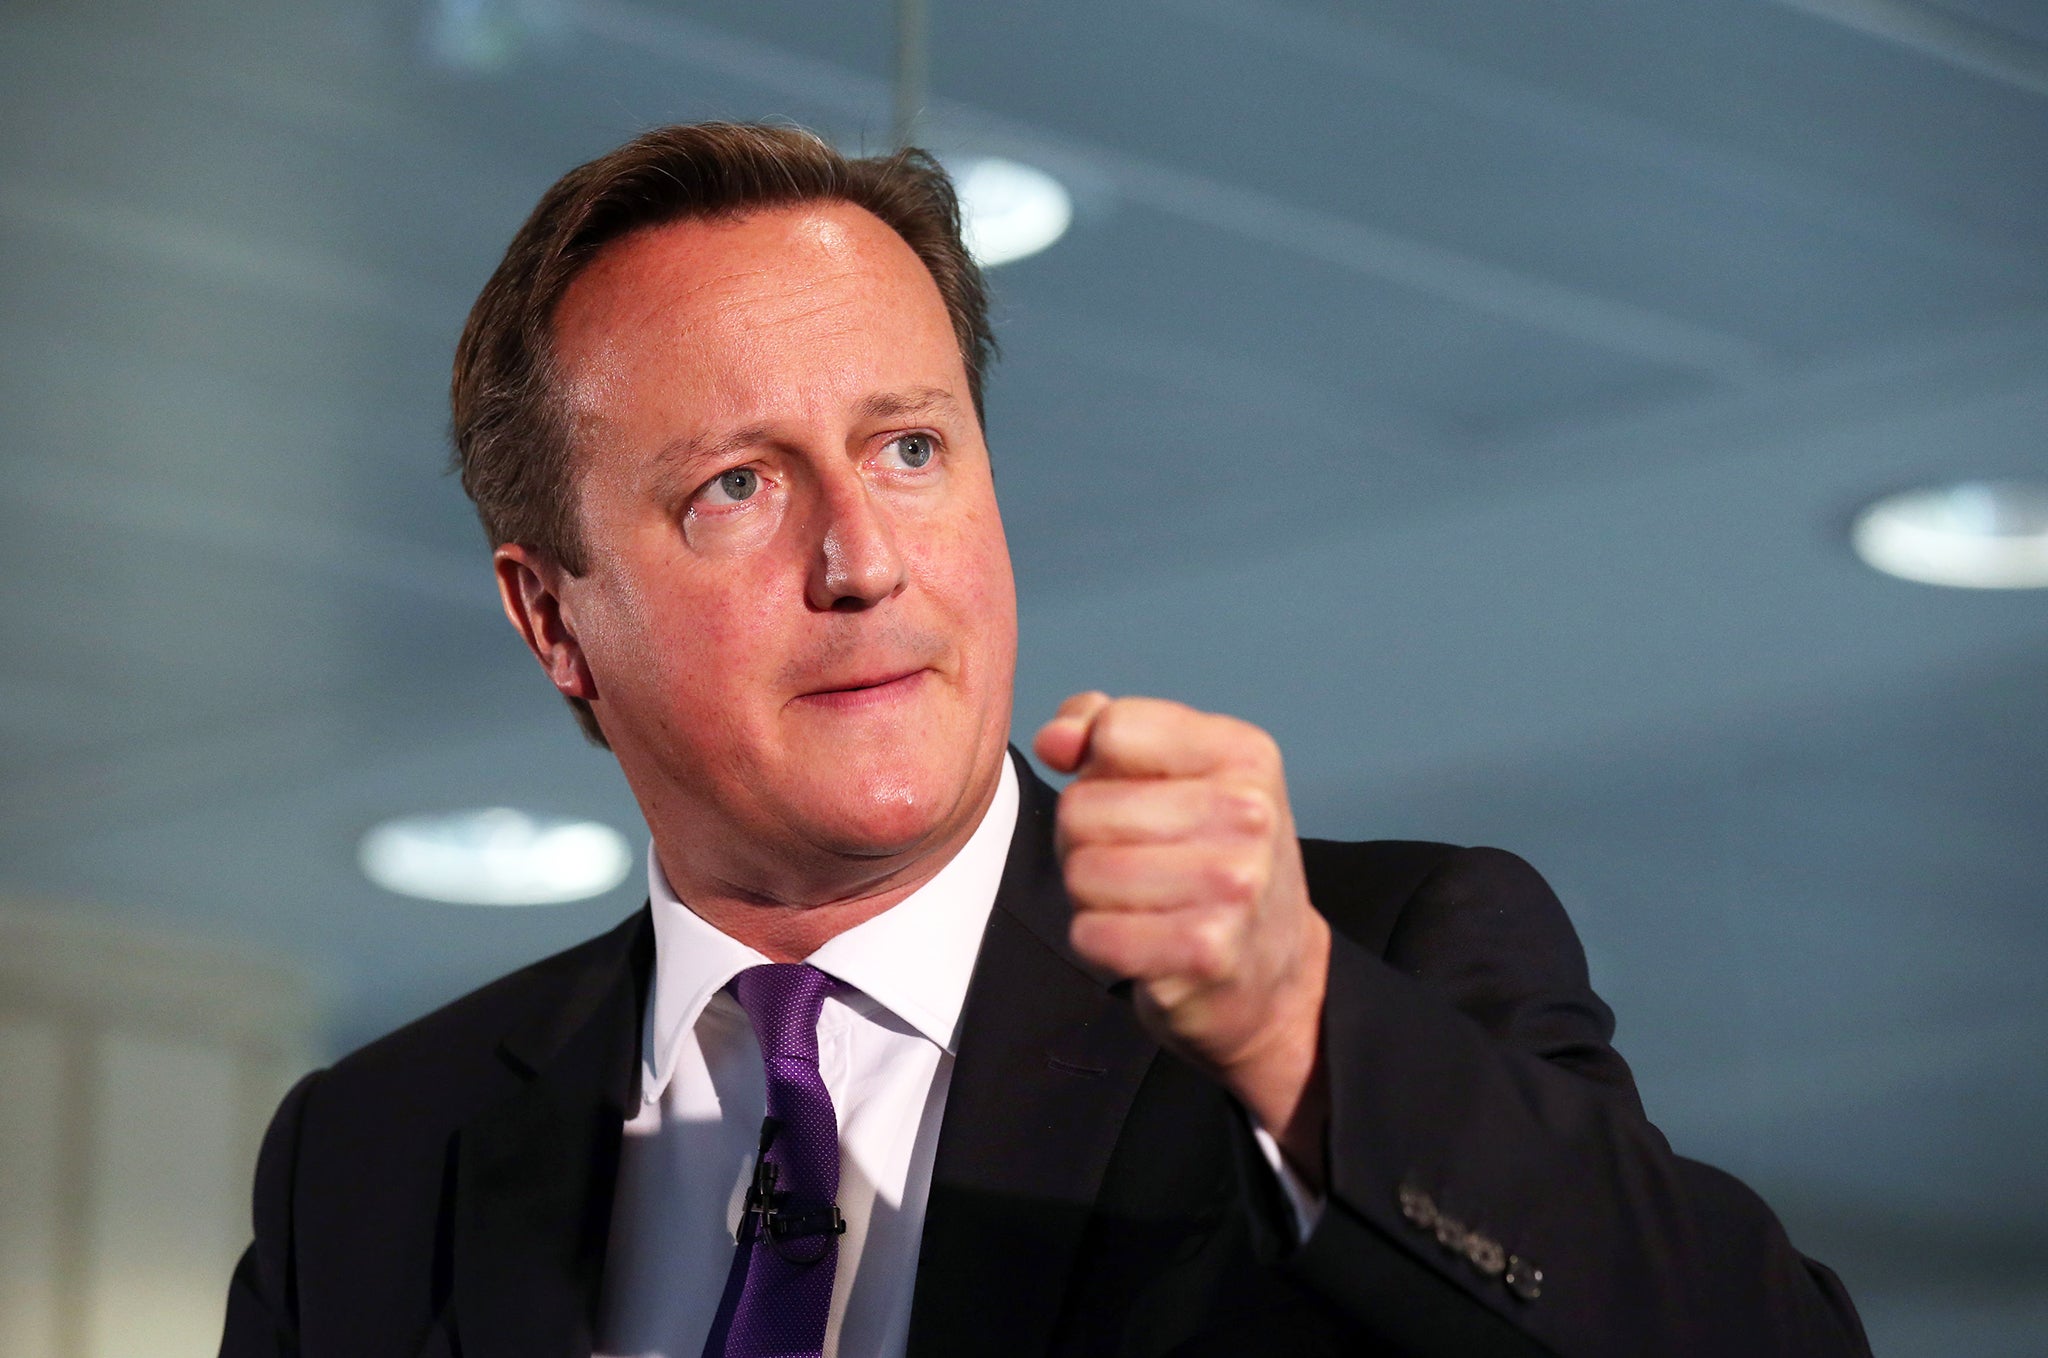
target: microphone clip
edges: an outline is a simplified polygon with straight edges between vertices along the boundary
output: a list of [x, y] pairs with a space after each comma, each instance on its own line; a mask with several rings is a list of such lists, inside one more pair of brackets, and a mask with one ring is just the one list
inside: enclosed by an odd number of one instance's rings
[[790, 1204], [790, 1193], [777, 1187], [780, 1167], [766, 1157], [780, 1123], [771, 1117], [764, 1119], [754, 1172], [745, 1197], [735, 1242], [744, 1245], [763, 1236], [782, 1253], [781, 1245], [818, 1237], [835, 1237], [844, 1233], [847, 1225], [836, 1204]]

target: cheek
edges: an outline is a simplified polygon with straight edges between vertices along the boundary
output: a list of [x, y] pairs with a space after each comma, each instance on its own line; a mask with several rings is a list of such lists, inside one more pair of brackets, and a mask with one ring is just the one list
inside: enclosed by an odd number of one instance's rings
[[601, 686], [672, 730], [727, 726], [739, 715], [747, 693], [760, 691], [763, 670], [772, 670], [775, 617], [769, 593], [740, 579], [694, 578], [670, 565], [668, 569], [639, 572], [632, 583], [615, 589], [597, 622], [594, 644], [587, 644]]
[[759, 690], [764, 673], [773, 671], [778, 630], [777, 612], [765, 591], [741, 587], [712, 590], [666, 601], [652, 632], [661, 638], [658, 665], [664, 682], [679, 705], [712, 704], [730, 712], [737, 695]]
[[972, 639], [977, 659], [999, 670], [1014, 656], [1016, 607], [1013, 577], [1001, 524], [992, 510], [961, 520], [933, 543], [925, 565], [933, 591], [943, 597], [963, 639]]
[[991, 502], [983, 512], [975, 516], [969, 527], [967, 540], [961, 545], [971, 560], [970, 575], [977, 605], [989, 611], [991, 625], [1000, 622], [1013, 628], [1015, 611], [1014, 580], [1001, 519]]

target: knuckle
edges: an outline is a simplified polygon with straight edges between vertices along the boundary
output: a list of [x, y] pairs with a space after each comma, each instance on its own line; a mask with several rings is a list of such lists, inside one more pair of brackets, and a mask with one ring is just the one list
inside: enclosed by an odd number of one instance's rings
[[1278, 817], [1272, 798], [1260, 788], [1239, 785], [1231, 787], [1219, 794], [1225, 823], [1239, 833], [1262, 837], [1271, 833], [1277, 827]]
[[1207, 867], [1207, 885], [1212, 895], [1223, 902], [1236, 905], [1250, 904], [1258, 898], [1261, 875], [1255, 863], [1242, 856], [1234, 855], [1213, 860]]
[[1234, 969], [1236, 932], [1228, 918], [1211, 916], [1191, 925], [1186, 942], [1186, 960], [1188, 974], [1206, 982], [1215, 982], [1227, 979]]
[[1236, 759], [1244, 765], [1263, 771], [1278, 767], [1280, 752], [1277, 740], [1264, 728], [1254, 723], [1235, 717], [1220, 718], [1226, 725], [1228, 744]]
[[1185, 978], [1172, 976], [1146, 981], [1142, 987], [1143, 996], [1152, 1007], [1163, 1014], [1171, 1014], [1181, 1009], [1200, 992], [1198, 987]]

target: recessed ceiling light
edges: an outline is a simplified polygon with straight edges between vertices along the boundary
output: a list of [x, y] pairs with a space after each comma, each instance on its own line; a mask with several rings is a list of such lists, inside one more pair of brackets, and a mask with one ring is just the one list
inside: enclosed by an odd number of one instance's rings
[[1072, 198], [1057, 179], [1033, 167], [995, 156], [954, 161], [949, 167], [961, 205], [964, 242], [979, 264], [988, 269], [1038, 253], [1057, 241], [1070, 226], [1073, 214]]
[[364, 873], [376, 884], [396, 893], [442, 902], [509, 906], [565, 903], [602, 894], [620, 883], [632, 867], [633, 855], [623, 835], [597, 822], [535, 816], [515, 809], [498, 807], [394, 819], [374, 827], [362, 839], [357, 858]]
[[529, 49], [563, 39], [572, 20], [568, 0], [428, 0], [420, 37], [427, 57], [432, 63], [458, 72], [487, 75], [508, 69]]
[[1860, 558], [1876, 569], [1904, 579], [1945, 586], [1988, 589], [2048, 588], [2048, 486], [2021, 482], [1974, 481], [1902, 492], [1876, 501], [1856, 516], [1851, 539]]

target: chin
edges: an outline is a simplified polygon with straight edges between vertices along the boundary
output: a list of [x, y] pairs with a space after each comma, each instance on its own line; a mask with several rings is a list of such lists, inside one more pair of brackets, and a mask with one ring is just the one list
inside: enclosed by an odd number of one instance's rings
[[878, 751], [876, 759], [849, 758], [842, 752], [805, 781], [803, 790], [818, 843], [836, 852], [877, 858], [910, 851], [945, 827], [958, 809], [972, 777], [972, 760], [906, 759], [901, 750]]

